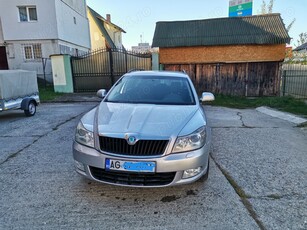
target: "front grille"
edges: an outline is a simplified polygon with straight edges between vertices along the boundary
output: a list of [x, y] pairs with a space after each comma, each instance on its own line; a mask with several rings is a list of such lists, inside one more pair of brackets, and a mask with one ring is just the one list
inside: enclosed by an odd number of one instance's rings
[[138, 186], [161, 186], [170, 184], [174, 179], [176, 172], [164, 173], [157, 173], [151, 174], [141, 173], [119, 172], [111, 171], [107, 171], [103, 169], [92, 167], [90, 165], [90, 171], [93, 177], [98, 180], [103, 182], [107, 182], [109, 183], [125, 185]]
[[100, 146], [101, 150], [106, 152], [123, 155], [136, 156], [154, 156], [161, 155], [164, 153], [168, 143], [168, 140], [141, 140], [137, 141], [134, 145], [129, 145], [125, 139], [100, 136]]

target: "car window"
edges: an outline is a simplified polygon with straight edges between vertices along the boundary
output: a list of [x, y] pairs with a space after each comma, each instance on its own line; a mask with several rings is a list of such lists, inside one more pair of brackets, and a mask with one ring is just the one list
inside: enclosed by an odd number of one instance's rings
[[186, 78], [178, 77], [150, 76], [128, 76], [121, 79], [115, 86], [111, 91], [105, 101], [111, 102], [126, 103], [137, 103], [181, 105], [194, 105], [195, 103], [194, 95], [193, 95], [189, 81]]

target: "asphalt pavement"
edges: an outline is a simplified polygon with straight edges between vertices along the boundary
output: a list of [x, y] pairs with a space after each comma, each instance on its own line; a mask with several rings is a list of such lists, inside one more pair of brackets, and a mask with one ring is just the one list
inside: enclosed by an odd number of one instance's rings
[[307, 131], [290, 122], [264, 114], [253, 109], [241, 110], [207, 106], [205, 107], [209, 122], [213, 130], [213, 141], [209, 179], [205, 182], [198, 182], [188, 185], [166, 188], [153, 189], [129, 188], [106, 185], [85, 179], [75, 173], [72, 156], [72, 145], [75, 128], [80, 117], [99, 102], [93, 97], [87, 102], [80, 100], [41, 104], [35, 117], [25, 118], [22, 111], [11, 111], [0, 114], [0, 229], [188, 229], [307, 229], [307, 167]]

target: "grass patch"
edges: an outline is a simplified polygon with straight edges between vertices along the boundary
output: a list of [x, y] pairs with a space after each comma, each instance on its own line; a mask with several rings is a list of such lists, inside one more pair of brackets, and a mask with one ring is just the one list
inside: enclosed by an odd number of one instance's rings
[[307, 129], [307, 122], [305, 122], [303, 123], [298, 125], [297, 127], [304, 128], [306, 127]]
[[63, 93], [55, 93], [54, 90], [53, 86], [51, 85], [44, 86], [44, 85], [39, 84], [39, 92], [40, 100], [43, 102], [51, 101], [63, 95]]
[[219, 95], [215, 95], [215, 101], [206, 104], [217, 106], [221, 106], [225, 107], [242, 109], [247, 108], [254, 108], [262, 106], [266, 106], [287, 112], [300, 115], [307, 116], [307, 105], [303, 100], [290, 97], [261, 97], [251, 98], [231, 96]]

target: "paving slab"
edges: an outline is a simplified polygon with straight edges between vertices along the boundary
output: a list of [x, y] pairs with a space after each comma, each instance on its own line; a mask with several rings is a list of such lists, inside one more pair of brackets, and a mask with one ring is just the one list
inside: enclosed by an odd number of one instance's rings
[[[306, 219], [307, 209], [306, 201], [307, 189], [307, 137], [306, 133], [294, 124], [290, 122], [261, 113], [255, 110], [229, 110], [225, 108], [216, 108], [206, 107], [207, 112], [209, 119], [215, 117], [211, 119], [213, 130], [213, 145], [212, 156], [220, 166], [234, 181], [234, 182], [245, 194], [247, 200], [251, 203], [254, 210], [265, 227], [269, 229], [299, 229]], [[228, 115], [229, 119], [228, 121], [223, 118]], [[237, 117], [233, 115], [237, 113]], [[241, 120], [241, 124], [237, 123]]]
[[2, 137], [0, 134], [0, 164], [7, 160], [9, 157], [13, 156], [26, 147], [30, 145], [36, 140], [37, 140], [37, 137], [26, 137], [22, 138], [17, 141], [16, 142], [16, 137]]
[[290, 229], [307, 230], [307, 200], [306, 196], [302, 196], [298, 195], [299, 196], [291, 196], [279, 197], [277, 196], [269, 198], [255, 198], [249, 199], [254, 208], [257, 212], [261, 220], [266, 223], [266, 229], [277, 229], [275, 230], [283, 229]]
[[288, 121], [297, 125], [301, 125], [302, 124], [307, 123], [307, 119], [303, 118], [299, 116], [284, 112], [278, 111], [268, 107], [262, 106], [263, 107], [259, 107], [255, 109], [260, 112], [268, 115], [274, 117], [284, 120]]
[[0, 210], [0, 229], [12, 228], [51, 229], [185, 229], [189, 228], [196, 229], [258, 229], [257, 225], [242, 203], [239, 197], [212, 160], [209, 180], [205, 182], [197, 182], [190, 185], [156, 189], [127, 188], [107, 185], [90, 181], [78, 175], [74, 170], [71, 146], [75, 127], [78, 121], [77, 117], [67, 122], [40, 139], [13, 159], [0, 166], [0, 202], [3, 206]]
[[[77, 122], [81, 115], [95, 106], [97, 102], [91, 103], [76, 102], [66, 103], [42, 104], [39, 108], [37, 115], [29, 119], [25, 118], [22, 111], [13, 111], [8, 114], [0, 114], [0, 147], [9, 142], [0, 152], [8, 158], [0, 163], [0, 229], [175, 229], [259, 229], [256, 219], [267, 229], [306, 229], [306, 197], [307, 133], [290, 122], [264, 114], [252, 109], [242, 110], [208, 106], [205, 107], [209, 123], [213, 128], [213, 146], [209, 180], [205, 182], [197, 182], [189, 185], [166, 188], [152, 189], [129, 188], [106, 185], [87, 180], [75, 173], [72, 155], [72, 143]], [[245, 192], [245, 197], [238, 193], [238, 188]], [[246, 201], [252, 206], [247, 208]], [[17, 150], [19, 154], [13, 155]]]

